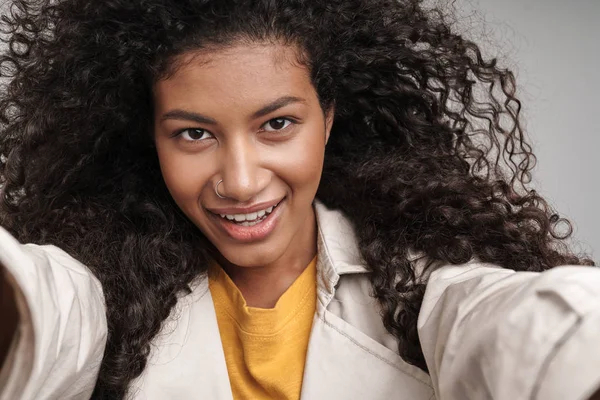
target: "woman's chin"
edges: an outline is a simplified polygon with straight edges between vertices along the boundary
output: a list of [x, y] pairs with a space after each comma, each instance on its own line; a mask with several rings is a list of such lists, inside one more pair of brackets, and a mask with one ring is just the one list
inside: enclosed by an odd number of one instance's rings
[[216, 260], [223, 266], [233, 266], [243, 268], [253, 268], [266, 266], [271, 264], [276, 261], [278, 257], [271, 251], [265, 254], [255, 249], [249, 249], [241, 251], [224, 251], [220, 253], [221, 260]]

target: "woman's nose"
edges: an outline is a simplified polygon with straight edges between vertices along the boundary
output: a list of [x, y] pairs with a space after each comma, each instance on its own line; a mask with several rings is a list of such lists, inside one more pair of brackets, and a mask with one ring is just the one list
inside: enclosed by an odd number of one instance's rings
[[221, 169], [221, 178], [223, 181], [219, 187], [219, 193], [223, 196], [239, 202], [249, 202], [260, 194], [266, 187], [270, 180], [270, 171], [262, 165], [261, 154], [254, 144], [249, 140], [242, 140], [224, 150]]

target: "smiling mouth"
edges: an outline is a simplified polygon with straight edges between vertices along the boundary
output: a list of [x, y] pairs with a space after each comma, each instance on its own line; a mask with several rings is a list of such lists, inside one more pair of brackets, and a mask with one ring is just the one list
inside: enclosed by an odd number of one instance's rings
[[233, 223], [239, 226], [251, 227], [258, 224], [266, 219], [279, 205], [283, 200], [283, 198], [280, 202], [275, 205], [256, 212], [244, 214], [214, 214], [227, 222]]

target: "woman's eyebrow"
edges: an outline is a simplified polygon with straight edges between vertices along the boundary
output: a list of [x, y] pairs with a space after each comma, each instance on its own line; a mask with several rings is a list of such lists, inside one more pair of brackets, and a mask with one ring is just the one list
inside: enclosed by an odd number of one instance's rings
[[306, 103], [305, 99], [299, 97], [289, 96], [285, 96], [277, 99], [256, 111], [252, 114], [252, 119], [256, 119], [262, 117], [271, 113], [287, 105], [294, 103]]
[[[161, 122], [170, 119], [190, 121], [202, 124], [216, 125], [218, 122], [211, 118], [195, 112], [187, 111], [180, 109], [173, 109], [162, 115]], [[252, 114], [252, 119], [256, 119], [262, 117], [290, 104], [297, 103], [306, 103], [306, 100], [302, 98], [293, 96], [285, 96], [277, 99], [261, 108]]]
[[193, 121], [197, 123], [204, 124], [216, 125], [218, 123], [214, 119], [204, 116], [198, 113], [183, 110], [179, 109], [175, 109], [166, 113], [161, 117], [161, 121], [164, 121], [170, 119], [190, 121]]

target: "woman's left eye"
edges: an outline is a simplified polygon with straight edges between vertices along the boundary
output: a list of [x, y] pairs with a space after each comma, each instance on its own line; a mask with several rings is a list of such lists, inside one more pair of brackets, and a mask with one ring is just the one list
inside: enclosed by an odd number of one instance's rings
[[289, 119], [283, 118], [276, 118], [268, 121], [263, 125], [263, 129], [266, 131], [279, 131], [284, 129], [293, 123]]

